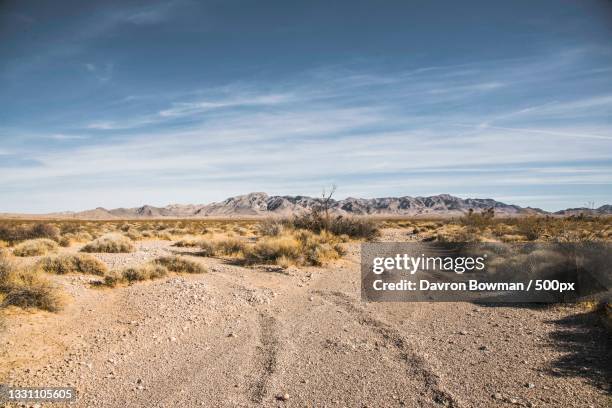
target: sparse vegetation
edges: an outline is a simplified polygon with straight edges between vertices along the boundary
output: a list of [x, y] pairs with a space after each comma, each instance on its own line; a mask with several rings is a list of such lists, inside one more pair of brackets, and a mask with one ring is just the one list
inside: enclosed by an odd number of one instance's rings
[[40, 266], [42, 270], [48, 273], [59, 274], [76, 273], [80, 273], [96, 275], [103, 275], [109, 270], [103, 262], [92, 256], [87, 254], [68, 254], [64, 255], [43, 258], [40, 262]]
[[57, 226], [47, 223], [36, 223], [32, 225], [11, 225], [13, 224], [0, 225], [0, 240], [6, 241], [12, 244], [22, 241], [40, 238], [46, 238], [54, 240], [58, 239], [60, 230]]
[[[231, 237], [214, 242], [214, 252], [224, 255], [233, 256], [242, 254], [245, 250], [246, 244], [243, 240]], [[202, 245], [201, 248], [206, 249]]]
[[361, 239], [371, 241], [378, 237], [379, 233], [379, 226], [374, 220], [367, 218], [338, 216], [328, 219], [317, 212], [313, 212], [294, 217], [286, 222], [294, 229], [302, 229], [317, 233], [324, 231], [337, 235], [346, 235], [353, 239]]
[[93, 253], [126, 253], [133, 252], [135, 249], [131, 240], [124, 236], [117, 234], [108, 234], [98, 238], [84, 246], [81, 251]]
[[36, 308], [54, 312], [60, 310], [63, 303], [59, 291], [52, 285], [50, 281], [39, 274], [35, 269], [29, 268], [20, 268], [12, 261], [6, 253], [2, 252], [0, 255], [0, 307], [14, 306], [22, 308]]
[[19, 244], [14, 248], [13, 253], [14, 255], [22, 257], [35, 256], [45, 255], [50, 251], [56, 250], [58, 248], [58, 244], [54, 241], [50, 239], [46, 238], [39, 238], [25, 241]]
[[180, 256], [174, 256], [160, 257], [155, 260], [155, 263], [162, 266], [166, 268], [172, 272], [183, 273], [198, 274], [207, 272], [206, 268], [200, 263]]
[[168, 270], [166, 267], [159, 264], [146, 264], [141, 266], [131, 267], [127, 268], [123, 270], [122, 275], [125, 280], [129, 282], [149, 280], [160, 278], [165, 276], [168, 274]]
[[254, 245], [243, 247], [243, 258], [246, 264], [277, 264], [282, 266], [297, 265], [322, 265], [327, 262], [341, 257], [344, 251], [340, 245], [340, 239], [332, 234], [324, 232], [317, 234], [304, 230], [292, 231], [281, 235], [264, 237], [258, 240]]

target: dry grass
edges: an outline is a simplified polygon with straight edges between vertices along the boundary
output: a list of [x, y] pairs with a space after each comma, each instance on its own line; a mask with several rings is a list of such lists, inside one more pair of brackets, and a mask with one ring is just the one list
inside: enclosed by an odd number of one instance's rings
[[[246, 247], [246, 243], [242, 240], [234, 237], [228, 237], [214, 242], [214, 253], [223, 255], [232, 256], [236, 256], [240, 255], [244, 253]], [[203, 249], [205, 247], [199, 246]]]
[[44, 255], [51, 251], [58, 249], [58, 244], [54, 241], [50, 239], [44, 238], [40, 238], [38, 239], [28, 240], [21, 243], [16, 246], [13, 251], [13, 254], [20, 257], [37, 256]]
[[388, 220], [383, 223], [386, 227], [407, 229], [407, 235], [411, 233], [419, 240], [433, 240], [449, 242], [497, 242], [526, 242], [530, 241], [547, 242], [573, 242], [596, 241], [609, 241], [612, 237], [612, 217], [567, 217], [535, 216], [508, 218], [496, 218], [475, 213], [471, 215], [456, 219], [440, 220], [424, 220], [420, 219], [402, 220]]
[[340, 245], [341, 240], [332, 234], [324, 232], [317, 234], [304, 230], [289, 231], [277, 236], [270, 236], [261, 238], [253, 245], [243, 247], [243, 261], [248, 264], [276, 264], [285, 267], [292, 265], [308, 265], [319, 266], [331, 261], [339, 258], [344, 254], [344, 250]]
[[162, 266], [166, 268], [172, 272], [181, 273], [198, 274], [207, 272], [206, 268], [201, 263], [179, 256], [169, 256], [157, 258], [155, 261], [155, 263]]
[[47, 257], [42, 259], [39, 264], [42, 270], [48, 273], [58, 274], [79, 273], [103, 276], [108, 270], [107, 266], [103, 262], [92, 256], [87, 254], [68, 254], [52, 257]]
[[123, 270], [122, 275], [124, 279], [128, 282], [142, 281], [156, 279], [163, 277], [168, 275], [168, 269], [164, 266], [157, 264], [147, 264], [135, 267], [130, 267]]
[[315, 212], [293, 217], [292, 219], [285, 220], [284, 224], [296, 229], [302, 229], [317, 233], [324, 231], [329, 232], [335, 235], [346, 235], [353, 239], [371, 241], [377, 238], [380, 233], [380, 227], [379, 223], [369, 218], [359, 217], [347, 217], [339, 216], [327, 218], [320, 214]]
[[200, 239], [199, 239], [191, 237], [187, 238], [184, 238], [177, 241], [173, 244], [173, 246], [178, 247], [183, 247], [188, 248], [199, 247], [200, 245], [203, 241]]
[[50, 223], [18, 224], [17, 225], [4, 222], [0, 227], [0, 239], [8, 242], [12, 244], [21, 241], [39, 238], [45, 238], [57, 240], [59, 236], [60, 230], [58, 227]]
[[39, 274], [36, 269], [27, 269], [18, 267], [6, 254], [0, 252], [0, 307], [14, 306], [26, 309], [33, 308], [55, 312], [61, 310], [63, 303], [62, 297], [56, 287], [52, 285], [50, 281]]
[[135, 248], [131, 240], [124, 236], [117, 234], [107, 234], [89, 243], [82, 248], [80, 251], [94, 253], [125, 253], [134, 252]]

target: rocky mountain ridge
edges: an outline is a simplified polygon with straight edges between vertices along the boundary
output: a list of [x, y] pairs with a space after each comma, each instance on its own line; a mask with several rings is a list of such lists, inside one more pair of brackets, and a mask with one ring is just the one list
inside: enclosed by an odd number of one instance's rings
[[[470, 211], [480, 212], [493, 207], [496, 215], [507, 217], [529, 215], [555, 215], [566, 216], [583, 214], [596, 215], [612, 215], [612, 205], [604, 205], [596, 209], [582, 208], [574, 208], [551, 213], [539, 209], [508, 204], [491, 199], [471, 198], [464, 199], [447, 194], [425, 197], [411, 197], [355, 198], [351, 197], [339, 200], [330, 200], [330, 212], [337, 215], [362, 215], [382, 217], [450, 217], [461, 216]], [[146, 205], [134, 208], [120, 208], [108, 210], [102, 207], [81, 212], [66, 212], [47, 215], [65, 218], [88, 219], [155, 218], [192, 218], [215, 217], [219, 218], [236, 217], [288, 216], [307, 212], [321, 205], [322, 199], [305, 196], [270, 196], [266, 193], [258, 192], [228, 198], [222, 201], [209, 204], [173, 204], [162, 207]]]

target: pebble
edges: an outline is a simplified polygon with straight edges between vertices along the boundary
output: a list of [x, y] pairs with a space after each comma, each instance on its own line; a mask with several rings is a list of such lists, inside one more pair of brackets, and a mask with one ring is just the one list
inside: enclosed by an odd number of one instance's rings
[[283, 394], [278, 394], [276, 397], [277, 400], [283, 401], [287, 401], [290, 397], [288, 393], [281, 393]]

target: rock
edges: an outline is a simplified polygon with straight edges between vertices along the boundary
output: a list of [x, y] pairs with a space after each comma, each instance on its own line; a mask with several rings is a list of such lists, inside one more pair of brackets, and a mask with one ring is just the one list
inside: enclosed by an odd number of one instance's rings
[[525, 387], [532, 389], [530, 388], [535, 388], [535, 384], [531, 383], [527, 383], [526, 382]]
[[287, 401], [290, 397], [288, 393], [283, 393], [281, 394], [277, 394], [276, 399], [282, 401]]
[[492, 398], [496, 400], [501, 400], [503, 399], [503, 395], [500, 393], [496, 393], [492, 395]]
[[233, 338], [238, 336], [234, 333], [232, 332], [228, 334], [227, 337]]
[[467, 332], [462, 330], [462, 331], [459, 332], [460, 335], [466, 335], [469, 333]]

